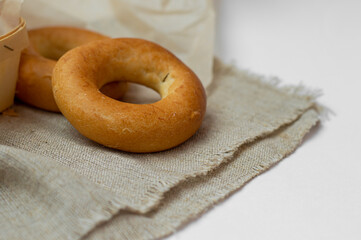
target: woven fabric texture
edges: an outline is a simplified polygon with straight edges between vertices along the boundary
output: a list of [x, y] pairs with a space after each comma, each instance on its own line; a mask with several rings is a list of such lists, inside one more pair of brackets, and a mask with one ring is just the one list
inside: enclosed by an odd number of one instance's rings
[[207, 90], [208, 98], [207, 113], [201, 128], [194, 136], [182, 145], [164, 152], [149, 154], [132, 154], [106, 148], [87, 139], [78, 133], [62, 115], [39, 110], [20, 104], [14, 106], [19, 117], [0, 116], [0, 231], [5, 239], [77, 239], [82, 237], [86, 239], [151, 239], [166, 236], [193, 219], [253, 178], [295, 150], [305, 134], [318, 122], [318, 114], [315, 108], [314, 97], [302, 88], [288, 87], [281, 88], [258, 76], [228, 66], [217, 60], [214, 67], [214, 80]]

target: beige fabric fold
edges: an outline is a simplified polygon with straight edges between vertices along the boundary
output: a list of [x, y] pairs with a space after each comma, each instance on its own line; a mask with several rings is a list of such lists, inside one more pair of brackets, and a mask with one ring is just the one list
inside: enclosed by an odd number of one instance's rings
[[159, 208], [144, 215], [123, 212], [118, 214], [110, 221], [96, 228], [84, 238], [88, 240], [115, 239], [158, 239], [169, 235], [186, 224], [198, 217], [218, 202], [222, 200], [241, 187], [248, 181], [260, 174], [289, 154], [299, 145], [305, 135], [318, 121], [318, 113], [311, 109], [301, 116], [299, 120], [288, 126], [283, 127], [279, 130], [267, 137], [246, 145], [237, 151], [233, 160], [227, 164], [223, 164], [218, 168], [207, 175], [190, 179], [176, 187], [167, 193], [164, 200]]
[[[4, 232], [21, 231], [17, 234], [27, 234], [27, 239], [60, 239], [65, 236], [70, 239], [75, 239], [89, 231], [86, 238], [95, 239], [149, 239], [161, 237], [169, 234], [201, 213], [294, 150], [307, 132], [318, 120], [318, 114], [312, 109], [315, 105], [313, 96], [302, 88], [280, 88], [258, 76], [237, 70], [216, 60], [214, 70], [214, 79], [208, 90], [208, 107], [206, 116], [201, 128], [190, 140], [180, 146], [164, 152], [151, 154], [132, 154], [105, 148], [81, 136], [62, 115], [42, 111], [19, 104], [14, 107], [19, 117], [0, 116], [0, 152], [2, 157], [1, 180], [9, 185], [5, 192], [1, 187], [0, 208], [0, 231]], [[27, 224], [22, 228], [16, 228], [22, 223], [27, 223], [29, 216], [39, 215], [38, 223], [30, 233]], [[63, 222], [78, 223], [54, 228], [48, 218], [54, 218], [54, 224], [61, 215]], [[50, 209], [47, 197], [49, 193], [50, 188], [63, 201], [52, 201]], [[19, 196], [19, 191], [12, 191], [12, 188], [23, 185], [27, 190], [27, 196]], [[70, 188], [66, 188], [67, 194], [57, 179], [66, 179], [66, 184], [75, 184]], [[8, 171], [8, 166], [21, 166], [19, 171]], [[28, 170], [31, 177], [22, 179], [19, 175]], [[9, 202], [25, 208], [8, 207]], [[109, 216], [120, 210], [122, 210], [108, 222]], [[22, 200], [36, 197], [37, 202]], [[95, 212], [97, 217], [90, 217], [88, 212]], [[37, 189], [39, 182], [47, 187]], [[86, 224], [80, 224], [80, 219], [86, 218]], [[16, 217], [9, 217], [10, 212], [15, 212]], [[94, 226], [105, 221], [102, 225], [94, 229]], [[77, 205], [79, 199], [85, 206]], [[63, 206], [71, 206], [72, 211]], [[52, 177], [48, 177], [49, 168]], [[92, 196], [87, 198], [87, 193]]]
[[110, 219], [120, 208], [124, 209], [125, 207], [114, 195], [103, 189], [95, 186], [85, 179], [83, 179], [54, 161], [16, 148], [0, 145], [0, 239], [75, 239], [79, 238], [85, 234], [99, 222]]

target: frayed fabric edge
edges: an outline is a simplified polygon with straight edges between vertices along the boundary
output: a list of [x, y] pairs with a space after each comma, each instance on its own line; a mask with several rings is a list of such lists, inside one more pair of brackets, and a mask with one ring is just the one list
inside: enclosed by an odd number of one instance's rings
[[[155, 227], [158, 227], [162, 229], [161, 231], [157, 230], [156, 232], [152, 231], [152, 226], [149, 226], [142, 236], [141, 233], [136, 239], [162, 239], [169, 236], [182, 229], [197, 219], [233, 194], [237, 191], [241, 189], [247, 184], [255, 178], [265, 172], [269, 170], [297, 150], [298, 147], [302, 144], [303, 140], [307, 135], [313, 127], [314, 128], [319, 122], [319, 118], [317, 117], [310, 121], [309, 121], [308, 125], [303, 131], [299, 138], [295, 142], [292, 148], [285, 153], [276, 155], [271, 158], [265, 160], [253, 167], [251, 172], [245, 176], [247, 180], [245, 181], [239, 180], [226, 185], [221, 188], [213, 197], [208, 199], [209, 200], [206, 206], [190, 215], [189, 214], [189, 218], [182, 220], [178, 222], [172, 222], [172, 224], [168, 225], [161, 222], [156, 224]], [[135, 232], [128, 233], [124, 232], [125, 239], [133, 239], [135, 238], [129, 238], [127, 234], [134, 236]], [[222, 163], [223, 165], [228, 163]]]
[[[263, 86], [267, 86], [273, 89], [283, 93], [291, 96], [305, 99], [309, 101], [313, 102], [314, 109], [318, 112], [320, 121], [323, 122], [330, 120], [335, 114], [330, 108], [315, 101], [324, 94], [321, 89], [308, 87], [301, 83], [297, 85], [288, 85], [283, 83], [283, 80], [278, 77], [274, 76], [269, 77], [255, 73], [248, 69], [244, 69], [237, 67], [233, 64], [225, 63], [216, 57], [214, 59], [214, 75], [219, 74], [230, 74], [244, 76], [245, 80], [254, 82], [259, 84]], [[211, 92], [212, 85], [207, 87], [207, 93]]]
[[[235, 153], [244, 145], [265, 137], [277, 130], [297, 120], [303, 113], [309, 109], [315, 109], [319, 116], [320, 121], [327, 119], [331, 112], [329, 109], [316, 103], [315, 100], [322, 95], [322, 91], [317, 89], [314, 90], [302, 85], [296, 86], [286, 85], [282, 85], [281, 80], [275, 77], [269, 78], [252, 72], [247, 70], [241, 70], [233, 65], [223, 63], [222, 61], [215, 57], [214, 62], [214, 68], [215, 76], [218, 74], [223, 74], [239, 76], [239, 75], [244, 76], [244, 80], [255, 82], [263, 86], [267, 86], [276, 91], [279, 91], [292, 97], [296, 97], [304, 99], [310, 102], [309, 107], [301, 111], [297, 111], [291, 114], [292, 116], [287, 119], [284, 119], [283, 123], [276, 127], [269, 129], [260, 135], [241, 142], [237, 142], [217, 154], [211, 159], [199, 170], [180, 177], [172, 177], [172, 178], [152, 186], [145, 195], [149, 197], [142, 205], [132, 206], [131, 212], [144, 214], [157, 208], [164, 198], [164, 195], [173, 188], [192, 178], [205, 175], [217, 168], [220, 164], [230, 162], [233, 158]], [[212, 83], [207, 89], [212, 88]]]
[[236, 75], [242, 77], [243, 75], [244, 80], [251, 81], [258, 84], [263, 86], [267, 86], [273, 89], [293, 97], [298, 97], [303, 98], [307, 100], [314, 101], [318, 98], [323, 95], [323, 91], [320, 89], [313, 89], [308, 87], [301, 83], [297, 85], [289, 85], [283, 84], [283, 81], [279, 78], [275, 76], [269, 77], [255, 73], [250, 70], [237, 67], [233, 64], [229, 64], [222, 62], [219, 58], [215, 57], [214, 60], [214, 75], [221, 74], [229, 74]]

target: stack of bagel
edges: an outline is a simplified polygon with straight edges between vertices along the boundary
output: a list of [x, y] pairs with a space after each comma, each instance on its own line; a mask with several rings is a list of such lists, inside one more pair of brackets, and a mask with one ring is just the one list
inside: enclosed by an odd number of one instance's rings
[[[125, 38], [112, 39], [103, 35], [88, 30], [71, 27], [46, 27], [29, 31], [30, 46], [22, 53], [19, 70], [19, 76], [16, 93], [17, 98], [30, 105], [48, 111], [61, 112], [82, 135], [105, 146], [129, 152], [153, 152], [162, 151], [177, 146], [191, 137], [200, 127], [206, 111], [206, 94], [200, 81], [193, 71], [169, 51], [156, 44], [143, 39]], [[161, 95], [161, 100], [150, 104], [133, 104], [120, 101], [127, 89], [127, 82], [139, 83], [156, 91]]]

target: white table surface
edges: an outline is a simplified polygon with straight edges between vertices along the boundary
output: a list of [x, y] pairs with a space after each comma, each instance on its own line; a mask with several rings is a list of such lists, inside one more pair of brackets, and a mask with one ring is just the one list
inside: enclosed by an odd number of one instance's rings
[[313, 89], [321, 89], [324, 95], [319, 98], [320, 103], [330, 108], [336, 114], [310, 133], [297, 151], [270, 170], [251, 181], [243, 188], [200, 218], [167, 239], [172, 240], [205, 239], [209, 240], [232, 239], [303, 239], [311, 240], [328, 239], [361, 239], [361, 68], [361, 1], [355, 0], [221, 0], [216, 2], [217, 14], [217, 22], [216, 55], [225, 61], [266, 76], [278, 76], [286, 84], [303, 84]]

